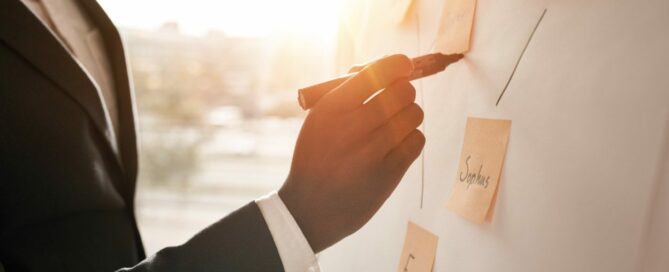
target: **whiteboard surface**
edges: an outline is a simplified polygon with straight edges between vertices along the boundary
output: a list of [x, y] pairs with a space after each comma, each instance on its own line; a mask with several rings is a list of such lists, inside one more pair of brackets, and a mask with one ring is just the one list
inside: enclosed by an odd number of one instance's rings
[[[669, 89], [669, 1], [656, 0], [594, 1], [478, 0], [471, 49], [465, 59], [438, 75], [413, 82], [419, 93], [418, 100], [426, 112], [423, 130], [427, 138], [423, 158], [416, 161], [395, 192], [375, 217], [357, 233], [322, 253], [320, 259], [322, 271], [396, 271], [408, 219], [440, 236], [434, 271], [669, 271]], [[492, 223], [484, 225], [473, 224], [445, 208], [455, 179], [467, 116], [513, 120], [512, 129]], [[356, 1], [348, 21], [355, 26], [340, 41], [340, 62], [344, 67], [396, 52], [414, 56], [429, 53], [436, 37], [443, 0], [414, 0], [415, 8], [405, 23], [400, 26], [383, 16], [392, 0]], [[499, 106], [494, 105], [544, 8], [546, 14], [536, 31]]]

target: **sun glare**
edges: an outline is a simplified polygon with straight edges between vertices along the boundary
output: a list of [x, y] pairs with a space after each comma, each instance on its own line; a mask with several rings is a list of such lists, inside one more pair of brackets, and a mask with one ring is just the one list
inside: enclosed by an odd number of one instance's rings
[[118, 25], [125, 27], [144, 29], [156, 28], [167, 22], [176, 22], [184, 33], [195, 35], [203, 35], [212, 30], [222, 31], [231, 36], [265, 36], [280, 33], [314, 36], [327, 38], [335, 35], [337, 26], [338, 14], [341, 7], [341, 0], [286, 0], [282, 1], [272, 0], [192, 0], [188, 1], [178, 0], [100, 0], [101, 5], [105, 8]]

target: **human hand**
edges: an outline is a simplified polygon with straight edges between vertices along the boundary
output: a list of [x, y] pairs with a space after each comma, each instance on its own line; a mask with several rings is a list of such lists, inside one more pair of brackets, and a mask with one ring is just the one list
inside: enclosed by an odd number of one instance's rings
[[[416, 94], [414, 87], [405, 79], [411, 74], [413, 67], [411, 60], [403, 55], [394, 55], [381, 59], [366, 66], [357, 74], [324, 96], [311, 110], [305, 120], [298, 138], [289, 175], [279, 192], [281, 198], [297, 222], [315, 253], [319, 252], [361, 228], [378, 210], [394, 190], [409, 167], [421, 152], [425, 142], [423, 134], [416, 129], [423, 121], [423, 111], [414, 101]], [[381, 89], [385, 89], [365, 104], [367, 99]]]

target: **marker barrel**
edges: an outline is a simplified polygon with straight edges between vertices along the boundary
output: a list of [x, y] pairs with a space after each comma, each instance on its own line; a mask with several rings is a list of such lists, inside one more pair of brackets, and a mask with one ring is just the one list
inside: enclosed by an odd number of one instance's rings
[[[412, 61], [414, 65], [414, 72], [409, 76], [408, 80], [412, 80], [417, 79], [437, 73], [444, 70], [448, 65], [457, 61], [464, 57], [462, 54], [444, 55], [439, 53], [435, 53], [414, 58]], [[354, 72], [314, 85], [304, 88], [298, 90], [298, 101], [303, 110], [307, 110], [313, 107], [322, 97], [335, 88], [342, 84], [351, 77], [358, 73]]]

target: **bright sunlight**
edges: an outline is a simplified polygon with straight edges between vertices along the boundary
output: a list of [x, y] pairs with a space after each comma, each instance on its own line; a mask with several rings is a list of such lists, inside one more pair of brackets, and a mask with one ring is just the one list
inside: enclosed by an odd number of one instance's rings
[[325, 38], [333, 37], [336, 31], [338, 11], [341, 9], [341, 0], [285, 0], [281, 1], [271, 0], [191, 0], [187, 1], [179, 0], [100, 0], [102, 5], [119, 26], [145, 29], [158, 27], [167, 22], [177, 22], [184, 32], [193, 35], [203, 35], [212, 30], [222, 31], [228, 36], [262, 36], [280, 33], [289, 33], [301, 35], [318, 36]]

